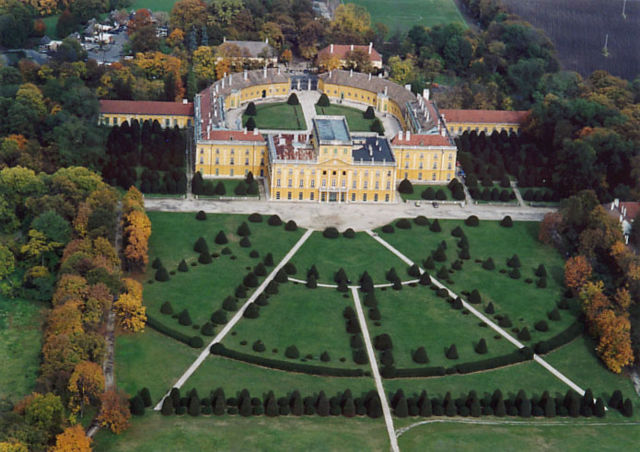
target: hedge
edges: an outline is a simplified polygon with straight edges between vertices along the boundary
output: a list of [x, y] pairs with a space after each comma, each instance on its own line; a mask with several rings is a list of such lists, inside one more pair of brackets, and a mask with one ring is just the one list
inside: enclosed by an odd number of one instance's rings
[[547, 340], [537, 342], [534, 347], [535, 353], [540, 354], [545, 354], [570, 342], [583, 333], [583, 326], [580, 322], [575, 322], [566, 329]]
[[470, 215], [465, 221], [465, 225], [472, 227], [480, 226], [479, 225], [479, 220], [477, 216], [473, 215]]
[[348, 228], [342, 233], [343, 235], [343, 237], [348, 238], [350, 239], [355, 238], [355, 232], [352, 228]]
[[338, 238], [339, 234], [338, 230], [334, 227], [327, 227], [323, 232], [323, 236], [326, 238], [334, 239]]
[[207, 219], [206, 214], [204, 211], [200, 210], [201, 211], [198, 211], [195, 217], [198, 220], [203, 221]]
[[147, 319], [146, 324], [150, 327], [159, 332], [174, 339], [184, 343], [194, 348], [201, 348], [204, 344], [202, 338], [198, 336], [194, 336], [190, 337], [167, 326], [163, 324], [153, 317], [147, 314]]
[[222, 356], [240, 361], [258, 365], [278, 370], [288, 371], [315, 375], [345, 377], [360, 377], [365, 375], [363, 369], [350, 369], [332, 368], [323, 366], [311, 365], [296, 362], [276, 360], [248, 354], [228, 349], [224, 345], [217, 343], [212, 346], [210, 350], [212, 354]]
[[485, 370], [488, 370], [513, 364], [533, 359], [533, 352], [527, 346], [511, 353], [504, 355], [474, 362], [457, 364], [454, 368], [457, 372], [463, 374]]
[[254, 214], [250, 214], [248, 218], [249, 221], [254, 223], [258, 223], [262, 222], [262, 215], [258, 213], [252, 213]]
[[282, 223], [282, 221], [278, 215], [271, 215], [268, 220], [268, 224], [272, 226], [280, 226]]
[[445, 376], [445, 368], [441, 366], [437, 366], [435, 367], [414, 368], [402, 369], [395, 369], [395, 374], [393, 378], [407, 378], [424, 377]]

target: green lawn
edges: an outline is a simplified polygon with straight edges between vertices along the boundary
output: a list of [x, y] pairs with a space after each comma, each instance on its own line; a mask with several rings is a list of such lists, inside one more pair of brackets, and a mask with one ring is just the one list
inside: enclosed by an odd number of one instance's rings
[[[149, 212], [149, 217], [152, 223], [152, 233], [149, 244], [150, 263], [158, 256], [168, 270], [177, 272], [166, 282], [147, 282], [154, 279], [155, 270], [149, 264], [144, 279], [144, 301], [149, 313], [167, 325], [189, 335], [193, 335], [199, 333], [191, 326], [182, 326], [170, 316], [161, 314], [160, 308], [164, 301], [170, 301], [176, 313], [187, 308], [194, 325], [201, 326], [208, 321], [212, 313], [220, 307], [224, 298], [234, 294], [235, 288], [242, 283], [243, 278], [267, 253], [272, 252], [275, 264], [283, 257], [302, 235], [303, 230], [285, 231], [283, 226], [277, 227], [269, 226], [266, 222], [267, 218], [261, 223], [249, 223], [246, 216], [236, 215], [209, 215], [205, 221], [196, 221], [194, 213], [175, 213]], [[220, 253], [224, 247], [229, 247], [233, 253], [214, 258], [212, 264], [191, 266], [198, 258], [198, 253], [192, 250], [195, 242], [201, 235], [207, 242], [211, 253]], [[236, 234], [237, 227], [244, 221], [248, 223], [251, 232], [250, 239], [252, 246], [248, 248], [239, 247], [239, 238]], [[225, 245], [216, 245], [214, 239], [220, 230], [224, 231], [230, 242]], [[179, 263], [184, 258], [189, 265], [189, 271], [185, 273], [176, 270]], [[260, 255], [258, 259], [249, 257], [251, 250], [257, 250]]]
[[46, 27], [45, 34], [53, 40], [58, 39], [56, 28], [58, 20], [60, 15], [51, 15], [53, 16], [43, 17], [42, 19]]
[[[284, 355], [285, 349], [293, 344], [298, 348], [301, 358], [305, 358], [309, 364], [352, 368], [359, 367], [352, 361], [352, 353], [349, 343], [350, 335], [346, 333], [344, 318], [342, 314], [345, 307], [354, 305], [350, 293], [345, 297], [335, 290], [323, 288], [309, 289], [302, 285], [290, 283], [279, 286], [279, 293], [270, 297], [268, 305], [260, 308], [260, 317], [256, 319], [242, 319], [225, 339], [223, 344], [229, 348], [248, 353], [275, 359], [288, 360]], [[253, 351], [252, 344], [259, 339], [266, 345], [266, 351], [261, 353]], [[320, 354], [325, 351], [329, 353], [331, 361], [324, 363], [319, 360]], [[309, 354], [314, 357], [310, 360], [305, 357]], [[287, 325], [280, 329], [278, 325]]]
[[[514, 222], [513, 228], [504, 228], [495, 221], [481, 221], [479, 227], [468, 227], [460, 220], [439, 220], [443, 232], [435, 233], [424, 227], [413, 225], [411, 230], [403, 230], [396, 228], [394, 233], [386, 234], [379, 231], [380, 236], [416, 262], [422, 263], [443, 239], [447, 244], [447, 268], [457, 257], [457, 238], [451, 236], [450, 231], [456, 226], [461, 226], [469, 240], [471, 259], [464, 261], [463, 269], [450, 275], [453, 284], [441, 281], [457, 294], [478, 289], [482, 298], [482, 309], [491, 301], [495, 308], [495, 315], [509, 315], [514, 328], [528, 327], [532, 337], [530, 344], [550, 337], [565, 329], [575, 320], [576, 310], [560, 310], [561, 321], [549, 321], [546, 314], [556, 307], [556, 303], [563, 295], [563, 262], [556, 250], [537, 241], [538, 222]], [[499, 271], [509, 269], [505, 261], [517, 252], [522, 265], [520, 279], [513, 279]], [[548, 273], [546, 289], [536, 288], [534, 270], [543, 262]], [[495, 271], [484, 270], [476, 260], [484, 260], [492, 256], [496, 267]], [[540, 320], [546, 320], [550, 329], [546, 332], [537, 332], [533, 325]], [[436, 262], [436, 270], [428, 270], [434, 276], [443, 264]], [[527, 284], [525, 279], [532, 279], [533, 283]]]
[[[306, 130], [306, 124], [304, 114], [300, 105], [291, 106], [285, 102], [281, 103], [269, 103], [256, 105], [257, 114], [254, 118], [256, 123], [256, 128], [261, 129], [292, 130]], [[250, 116], [243, 114], [243, 127]]]
[[0, 295], [0, 355], [2, 359], [2, 365], [0, 365], [0, 399], [8, 398], [15, 402], [32, 391], [38, 374], [40, 359], [42, 333], [41, 329], [46, 310], [43, 303], [34, 302], [21, 299], [8, 299]]
[[254, 451], [351, 451], [355, 452], [388, 450], [389, 443], [383, 419], [328, 417], [295, 417], [291, 416], [274, 418], [260, 417], [243, 418], [239, 416], [207, 417], [176, 416], [164, 417], [156, 413], [151, 413], [139, 418], [135, 418], [131, 428], [118, 437], [104, 430], [99, 431], [93, 444], [95, 452], [106, 451], [120, 451], [151, 452], [187, 450]]
[[480, 450], [569, 451], [627, 451], [636, 450], [640, 434], [637, 425], [593, 425], [598, 421], [581, 418], [577, 420], [566, 420], [567, 425], [545, 425], [558, 420], [547, 421], [535, 419], [535, 425], [512, 425], [475, 425], [456, 423], [441, 423], [422, 425], [414, 428], [405, 433], [398, 439], [400, 448], [403, 452], [433, 450], [476, 451]]
[[447, 201], [452, 201], [453, 199], [451, 191], [447, 185], [435, 185], [425, 184], [423, 185], [413, 184], [413, 193], [407, 194], [402, 193], [401, 196], [403, 200], [419, 200], [425, 202], [438, 202], [438, 200], [424, 200], [421, 196], [422, 192], [428, 188], [432, 188], [436, 192], [441, 189], [445, 193]]
[[[292, 262], [297, 266], [299, 279], [306, 279], [306, 272], [314, 263], [319, 273], [318, 282], [334, 284], [334, 275], [342, 267], [351, 281], [356, 284], [362, 273], [366, 270], [371, 276], [376, 284], [387, 282], [385, 278], [386, 271], [393, 266], [398, 270], [404, 268], [405, 264], [364, 232], [358, 232], [353, 239], [344, 238], [341, 234], [337, 239], [329, 239], [324, 237], [321, 232], [314, 232], [293, 257]], [[406, 277], [406, 281], [412, 278]]]
[[171, 13], [174, 4], [179, 0], [134, 0], [130, 8], [135, 10], [143, 8], [147, 8], [153, 11], [163, 11]]
[[[516, 348], [499, 335], [500, 340], [494, 338], [497, 333], [486, 327], [480, 327], [478, 318], [470, 314], [464, 316], [462, 311], [453, 310], [447, 301], [436, 296], [435, 292], [424, 286], [412, 287], [406, 286], [400, 291], [388, 289], [384, 292], [380, 289], [375, 291], [381, 317], [380, 326], [375, 326], [374, 322], [368, 319], [369, 330], [372, 337], [385, 333], [389, 334], [393, 342], [393, 354], [397, 368], [405, 368], [424, 367], [424, 364], [416, 364], [412, 358], [412, 352], [421, 346], [425, 346], [429, 359], [428, 366], [437, 366], [450, 367], [456, 364], [477, 361], [513, 352]], [[488, 345], [488, 354], [480, 355], [474, 351], [474, 346], [483, 337]], [[452, 360], [445, 358], [445, 349], [451, 346], [455, 343], [460, 359]]]
[[315, 107], [317, 115], [324, 115], [345, 116], [350, 132], [370, 132], [373, 119], [365, 119], [363, 115], [365, 113], [358, 109], [341, 105], [331, 105], [328, 107], [321, 107], [317, 106]]
[[179, 377], [196, 358], [200, 351], [189, 347], [157, 332], [147, 326], [144, 332], [133, 335], [121, 335], [117, 337], [115, 351], [115, 363], [116, 381], [119, 388], [132, 395], [144, 387], [148, 387], [154, 403], [161, 399]]
[[454, 22], [459, 23], [466, 27], [466, 23], [457, 8], [453, 0], [399, 0], [392, 2], [385, 0], [353, 0], [354, 3], [365, 6], [371, 15], [371, 23], [381, 22], [388, 27], [390, 34], [399, 31], [405, 32], [415, 25], [422, 25], [428, 27], [440, 24], [448, 24]]
[[[205, 184], [211, 183], [215, 187], [220, 182], [224, 185], [225, 189], [225, 193], [222, 197], [230, 197], [241, 196], [235, 194], [235, 190], [240, 183], [240, 182], [244, 182], [244, 178], [228, 179], [206, 179]], [[200, 198], [219, 198], [221, 195], [217, 195], [209, 196], [201, 195]], [[258, 194], [253, 195], [251, 194], [246, 194], [241, 197], [252, 197], [257, 198]]]
[[263, 393], [273, 390], [276, 397], [284, 396], [297, 388], [303, 397], [312, 393], [317, 393], [322, 390], [329, 396], [333, 395], [338, 392], [350, 389], [355, 396], [375, 389], [373, 377], [350, 378], [344, 377], [327, 377], [280, 371], [233, 360], [218, 356], [209, 356], [184, 385], [185, 391], [196, 387], [202, 398], [212, 390], [222, 387], [227, 397], [231, 396], [245, 388], [257, 396], [262, 397]]

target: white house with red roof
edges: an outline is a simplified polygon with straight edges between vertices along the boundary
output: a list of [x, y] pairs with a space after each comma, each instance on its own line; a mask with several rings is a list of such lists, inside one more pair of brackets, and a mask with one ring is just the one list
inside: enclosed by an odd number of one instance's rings
[[382, 57], [377, 50], [373, 48], [373, 44], [369, 42], [369, 45], [356, 45], [352, 44], [348, 45], [331, 44], [318, 52], [318, 58], [330, 57], [334, 56], [337, 57], [343, 67], [346, 66], [347, 60], [350, 53], [358, 50], [368, 55], [373, 68], [382, 69]]

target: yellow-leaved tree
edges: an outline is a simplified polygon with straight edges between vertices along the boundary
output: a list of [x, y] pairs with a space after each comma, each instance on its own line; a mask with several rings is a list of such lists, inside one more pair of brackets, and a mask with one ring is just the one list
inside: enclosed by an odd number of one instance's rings
[[146, 322], [146, 309], [142, 304], [142, 286], [135, 280], [128, 278], [124, 278], [123, 282], [127, 291], [120, 295], [119, 299], [114, 303], [113, 307], [117, 317], [120, 326], [128, 331], [137, 332], [143, 330]]

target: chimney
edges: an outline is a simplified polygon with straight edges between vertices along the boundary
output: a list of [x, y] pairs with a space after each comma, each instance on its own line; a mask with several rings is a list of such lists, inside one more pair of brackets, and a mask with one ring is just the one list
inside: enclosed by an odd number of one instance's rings
[[354, 46], [352, 43], [350, 46], [350, 50], [353, 51], [354, 50]]
[[368, 78], [369, 82], [370, 81], [372, 76], [371, 73], [369, 73]]
[[406, 90], [411, 91], [411, 84], [405, 84], [404, 86]]
[[267, 66], [264, 66], [263, 73], [263, 78], [266, 78], [267, 76]]
[[223, 39], [223, 43], [227, 42], [226, 41], [226, 36], [224, 36]]
[[615, 200], [614, 198], [614, 203], [616, 208], [620, 207], [619, 206], [619, 200], [617, 197]]
[[244, 72], [244, 76], [243, 74], [244, 80], [246, 80], [248, 79], [248, 72], [245, 68]]
[[229, 86], [233, 85], [232, 84], [232, 72], [229, 76]]
[[430, 98], [430, 90], [428, 89], [423, 89], [423, 96], [428, 102]]
[[405, 136], [406, 134], [406, 141], [410, 141], [410, 130], [407, 130]]
[[278, 69], [277, 74], [280, 75], [281, 73], [281, 69], [278, 65]]
[[353, 75], [353, 69], [350, 69], [350, 77], [354, 76]]
[[371, 55], [372, 51], [372, 42], [370, 42], [369, 45], [368, 50], [368, 54]]
[[613, 210], [614, 208], [614, 204], [612, 201], [610, 208], [610, 210]]
[[388, 94], [388, 88], [386, 85], [384, 88], [384, 95], [387, 96]]
[[254, 128], [253, 133], [254, 136], [258, 135], [258, 129], [256, 128]]
[[184, 98], [182, 100], [183, 105], [184, 104], [188, 104], [188, 99]]
[[334, 50], [334, 44], [331, 44], [330, 47], [330, 53], [333, 54]]
[[403, 132], [401, 129], [398, 133], [398, 141], [402, 141], [403, 137]]
[[243, 130], [245, 136], [246, 134], [247, 136], [247, 129], [245, 126]]
[[269, 44], [269, 39], [267, 38], [269, 37], [265, 38], [265, 44]]

